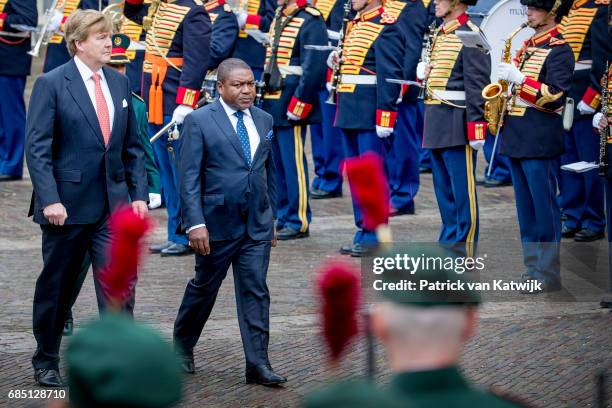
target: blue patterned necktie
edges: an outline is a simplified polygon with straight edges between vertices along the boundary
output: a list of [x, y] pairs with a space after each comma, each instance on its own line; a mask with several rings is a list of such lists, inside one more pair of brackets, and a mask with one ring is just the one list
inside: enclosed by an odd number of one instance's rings
[[251, 152], [249, 138], [248, 133], [246, 127], [244, 123], [244, 112], [238, 111], [233, 114], [238, 118], [236, 129], [237, 135], [243, 149], [247, 163], [251, 167]]

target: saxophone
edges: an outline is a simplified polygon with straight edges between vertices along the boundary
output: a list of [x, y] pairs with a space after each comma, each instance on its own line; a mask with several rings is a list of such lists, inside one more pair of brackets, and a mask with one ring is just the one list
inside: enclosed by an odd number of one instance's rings
[[[606, 176], [607, 174], [608, 161], [607, 148], [608, 139], [610, 136], [610, 125], [608, 124], [605, 128], [599, 131], [600, 135], [599, 154], [598, 172], [600, 176]], [[602, 87], [601, 98], [602, 113], [607, 119], [609, 112], [608, 108], [609, 100], [609, 80], [608, 76], [609, 68], [609, 63], [607, 63], [605, 73], [601, 82]]]
[[338, 62], [332, 71], [332, 75], [331, 88], [326, 103], [331, 104], [336, 104], [337, 89], [340, 84], [343, 47], [344, 40], [348, 30], [349, 16], [352, 9], [352, 4], [350, 0], [346, 0], [344, 6], [342, 24], [339, 31], [340, 36], [337, 44], [338, 52]]
[[[482, 90], [482, 96], [485, 100], [484, 109], [484, 117], [487, 123], [488, 128], [491, 134], [495, 135], [503, 124], [508, 96], [508, 81], [501, 80], [496, 83], [489, 84]], [[529, 24], [525, 22], [520, 27], [513, 31], [505, 41], [504, 49], [502, 55], [502, 63], [511, 63], [511, 53], [512, 39], [524, 28]]]
[[[435, 19], [429, 27], [426, 43], [424, 47], [424, 51], [422, 57], [422, 61], [429, 65], [431, 64], [431, 60], [435, 38], [438, 33], [438, 29], [436, 29], [436, 22]], [[419, 93], [418, 99], [424, 99], [428, 88], [427, 83], [427, 79], [425, 79]]]

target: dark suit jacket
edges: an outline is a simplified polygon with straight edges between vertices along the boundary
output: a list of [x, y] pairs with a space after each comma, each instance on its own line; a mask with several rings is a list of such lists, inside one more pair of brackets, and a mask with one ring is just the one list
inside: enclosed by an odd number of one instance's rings
[[260, 142], [249, 169], [241, 146], [229, 118], [220, 102], [216, 102], [195, 111], [186, 118], [181, 135], [182, 143], [179, 168], [182, 223], [184, 229], [199, 224], [206, 224], [211, 241], [228, 240], [241, 238], [246, 232], [252, 240], [271, 240], [273, 236], [274, 221], [276, 212], [275, 172], [270, 140], [273, 123], [272, 116], [254, 106], [250, 110], [260, 137]]
[[111, 136], [106, 148], [95, 110], [74, 60], [67, 63], [38, 78], [31, 94], [26, 130], [26, 159], [34, 190], [29, 215], [34, 215], [34, 221], [40, 224], [48, 224], [42, 213], [45, 206], [60, 202], [66, 207], [68, 215], [66, 224], [87, 224], [97, 222], [106, 211], [133, 200], [148, 200], [146, 175], [144, 167], [143, 150], [132, 105], [131, 91], [127, 77], [107, 68], [103, 68], [113, 100], [115, 110]]

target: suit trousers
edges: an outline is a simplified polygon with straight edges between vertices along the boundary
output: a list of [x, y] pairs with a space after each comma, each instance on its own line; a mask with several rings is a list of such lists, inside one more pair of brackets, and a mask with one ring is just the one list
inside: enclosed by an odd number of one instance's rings
[[25, 135], [26, 113], [24, 98], [24, 92], [26, 80], [26, 76], [18, 76], [0, 75], [0, 85], [3, 95], [0, 99], [0, 175], [5, 175], [17, 178], [21, 178], [23, 173], [23, 164]]
[[474, 244], [478, 241], [479, 225], [479, 212], [475, 184], [475, 169], [476, 151], [467, 145], [436, 149], [432, 149], [432, 175], [435, 193], [439, 208], [442, 224], [439, 236], [439, 242], [447, 244], [465, 243], [465, 249], [461, 250], [461, 246], [456, 246], [464, 255], [473, 256], [474, 252]]
[[42, 251], [44, 267], [36, 282], [33, 307], [33, 332], [38, 345], [32, 360], [35, 369], [58, 369], [60, 344], [64, 322], [69, 310], [78, 279], [86, 253], [90, 252], [94, 275], [94, 281], [97, 286], [98, 304], [100, 310], [104, 308], [105, 301], [101, 297], [102, 291], [97, 283], [99, 274], [105, 266], [108, 247], [111, 241], [111, 236], [108, 225], [108, 211], [96, 224], [70, 225], [59, 226], [49, 225], [41, 225], [42, 235]]
[[[166, 207], [168, 217], [167, 228], [168, 241], [179, 244], [187, 245], [188, 241], [186, 235], [177, 233], [178, 228], [180, 224], [180, 205], [178, 183], [178, 179], [177, 164], [179, 160], [179, 154], [181, 139], [171, 142], [172, 151], [174, 152], [170, 153], [167, 146], [168, 142], [167, 134], [165, 134], [152, 145], [160, 174], [163, 196]], [[150, 136], [152, 136], [164, 126], [150, 124], [149, 125]], [[164, 125], [171, 120], [171, 116], [164, 116]]]
[[511, 171], [516, 203], [523, 252], [524, 264], [527, 269], [526, 275], [531, 278], [542, 280], [549, 284], [556, 284], [560, 282], [560, 252], [561, 226], [560, 209], [556, 199], [557, 185], [556, 177], [560, 161], [556, 158], [532, 159], [519, 159], [511, 158]]
[[322, 116], [322, 124], [310, 124], [310, 131], [315, 177], [312, 182], [312, 188], [321, 190], [333, 193], [342, 192], [342, 176], [340, 172], [340, 163], [343, 157], [343, 153], [341, 141], [341, 135], [338, 128], [334, 127], [334, 122], [336, 106], [331, 104], [326, 103], [329, 93], [326, 89], [319, 92], [319, 100]]
[[389, 143], [385, 143], [386, 150], [385, 165], [389, 180], [392, 207], [401, 211], [414, 211], [414, 200], [419, 188], [419, 150], [420, 140], [417, 129], [417, 122], [418, 108], [417, 103], [408, 103], [404, 102], [398, 105], [398, 118], [394, 133], [390, 138]]
[[233, 270], [235, 294], [238, 318], [247, 367], [268, 363], [269, 319], [269, 310], [270, 298], [266, 280], [271, 247], [270, 241], [254, 241], [246, 235], [242, 238], [226, 241], [210, 241], [211, 251], [207, 257], [196, 253], [195, 277], [188, 282], [174, 326], [174, 343], [188, 354], [192, 352], [210, 315], [222, 283], [231, 264]]
[[[560, 193], [560, 205], [566, 218], [565, 225], [570, 228], [582, 229], [587, 228], [597, 232], [603, 231], [605, 227], [604, 200], [604, 189], [602, 180], [595, 170], [582, 173], [575, 173], [567, 171], [560, 171], [559, 183]], [[564, 141], [565, 151], [561, 158], [562, 165], [578, 161], [597, 162], [599, 158], [599, 134], [592, 129], [592, 117], [579, 119], [575, 121], [570, 131], [565, 133]]]

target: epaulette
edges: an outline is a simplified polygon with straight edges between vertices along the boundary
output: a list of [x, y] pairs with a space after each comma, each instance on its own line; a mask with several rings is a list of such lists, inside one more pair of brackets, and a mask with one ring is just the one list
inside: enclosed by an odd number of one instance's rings
[[396, 23], [397, 19], [395, 16], [386, 10], [381, 14], [380, 24], [386, 24], [388, 25]]
[[466, 24], [473, 32], [480, 32], [480, 31], [479, 27], [472, 22], [473, 21], [468, 20]]
[[595, 0], [595, 4], [600, 5], [608, 5], [610, 4], [610, 0]]
[[131, 92], [132, 96], [137, 98], [139, 100], [143, 102], [144, 103], [145, 103], [144, 99], [140, 96], [134, 92]]
[[321, 12], [317, 9], [313, 7], [309, 6], [308, 5], [305, 9], [308, 13], [314, 16], [321, 16]]
[[225, 12], [232, 12], [231, 6], [230, 5], [226, 3], [227, 4], [224, 4], [223, 8]]
[[199, 6], [203, 6], [205, 4], [201, 1], [203, 0], [193, 0], [195, 4]]
[[556, 38], [552, 38], [549, 42], [549, 46], [556, 46], [566, 44], [566, 40], [564, 39]]

